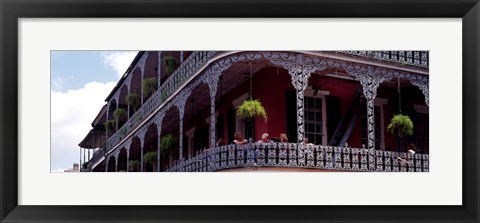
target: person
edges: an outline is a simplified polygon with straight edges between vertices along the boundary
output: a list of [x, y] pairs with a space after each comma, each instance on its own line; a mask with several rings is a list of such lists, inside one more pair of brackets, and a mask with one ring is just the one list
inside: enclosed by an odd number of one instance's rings
[[238, 145], [246, 144], [248, 142], [245, 138], [244, 140], [242, 133], [239, 131], [237, 131], [234, 135], [234, 140], [233, 142]]
[[262, 139], [256, 142], [259, 143], [267, 143], [271, 142], [269, 138], [269, 134], [268, 133], [264, 133], [263, 135], [262, 133]]
[[220, 138], [217, 142], [217, 146], [224, 146], [225, 145], [225, 141], [224, 138]]
[[288, 143], [288, 139], [286, 134], [285, 133], [281, 133], [279, 137], [280, 141], [280, 142], [284, 143]]
[[410, 143], [407, 147], [407, 149], [408, 153], [413, 154], [417, 153], [416, 152], [416, 148], [414, 144], [412, 143]]
[[305, 137], [303, 143], [304, 145], [308, 145], [313, 146], [314, 144], [313, 143], [309, 143], [309, 141], [307, 137]]

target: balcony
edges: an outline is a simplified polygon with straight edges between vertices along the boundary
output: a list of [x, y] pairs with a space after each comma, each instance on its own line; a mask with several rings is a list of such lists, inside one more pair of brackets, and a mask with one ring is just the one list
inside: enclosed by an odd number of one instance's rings
[[230, 145], [217, 147], [207, 150], [202, 153], [184, 161], [176, 162], [166, 172], [202, 172], [225, 171], [243, 168], [253, 168], [257, 169], [266, 168], [288, 168], [295, 168], [310, 169], [316, 171], [324, 170], [335, 171], [378, 172], [429, 172], [429, 154], [415, 154], [344, 147], [337, 147], [316, 145], [308, 144], [308, 145], [293, 143], [249, 143], [244, 145]]
[[216, 55], [217, 51], [194, 51], [184, 62], [180, 64], [173, 74], [169, 76], [169, 77], [148, 100], [144, 102], [140, 109], [131, 116], [123, 126], [118, 128], [118, 131], [107, 139], [106, 146], [107, 153], [111, 151], [122, 139], [138, 127], [140, 123], [154, 111], [167, 101], [174, 92], [179, 89], [182, 84], [191, 77], [201, 68], [207, 65], [209, 60], [210, 60]]
[[397, 63], [404, 65], [408, 65], [423, 68], [429, 68], [429, 51], [339, 51], [340, 53], [352, 55], [360, 57], [364, 57], [377, 60], [390, 62]]
[[[408, 154], [377, 151], [373, 155], [369, 150], [349, 148], [341, 148], [340, 151], [335, 151], [336, 147], [308, 146], [290, 144], [286, 145], [286, 152], [282, 150], [283, 144], [273, 146], [276, 151], [274, 158], [268, 146], [262, 150], [255, 145], [249, 145], [253, 148], [254, 162], [257, 166], [262, 166], [262, 153], [266, 165], [272, 167], [290, 167], [294, 166], [312, 168], [337, 169], [348, 170], [349, 165], [355, 172], [354, 166], [358, 166], [360, 171], [366, 171], [361, 168], [363, 164], [367, 165], [367, 171], [378, 170], [384, 171], [393, 170], [396, 158], [408, 160], [417, 161], [416, 155], [410, 159]], [[142, 124], [161, 108], [198, 73], [218, 58], [222, 58], [222, 55], [234, 54], [238, 52], [203, 51], [196, 51], [191, 53], [189, 57], [161, 84], [156, 92], [144, 102], [141, 106], [122, 126], [118, 126], [117, 131], [106, 140], [105, 149], [102, 155], [93, 156], [91, 163], [95, 164], [104, 157], [112, 153], [122, 141], [140, 128]], [[419, 68], [423, 71], [428, 68], [428, 51], [331, 51], [325, 53], [324, 57], [337, 56], [341, 54], [343, 58], [364, 58], [355, 60], [355, 62], [375, 61], [380, 66], [389, 66], [394, 63], [406, 66]], [[224, 147], [217, 147], [205, 153], [211, 159], [204, 171], [220, 171], [221, 163], [229, 169], [251, 165], [252, 161], [248, 159], [248, 151], [234, 148], [233, 155], [227, 155], [226, 161], [222, 161], [223, 157], [214, 151]], [[200, 155], [186, 161], [177, 162], [170, 170], [186, 170], [186, 162], [196, 163], [196, 171], [202, 170], [199, 166]], [[372, 160], [375, 165], [389, 162], [390, 168], [384, 165], [381, 169], [372, 165]], [[415, 162], [413, 166], [405, 163], [407, 171], [417, 169]], [[309, 155], [313, 156], [313, 166], [307, 163]], [[241, 74], [239, 66], [232, 69], [237, 69], [234, 73]], [[422, 154], [418, 159], [422, 163], [424, 159]], [[368, 162], [362, 160], [363, 152]], [[213, 161], [218, 158], [219, 160], [218, 166]], [[269, 159], [274, 159], [277, 164], [271, 163]], [[329, 153], [333, 160], [327, 161]], [[401, 162], [397, 166], [401, 172]], [[428, 155], [426, 155], [427, 165], [428, 172]], [[382, 158], [376, 158], [378, 152]], [[230, 159], [234, 159], [235, 163], [230, 163]], [[229, 80], [224, 80], [225, 87]], [[352, 155], [354, 151], [358, 156]], [[199, 160], [192, 162], [194, 158]], [[353, 163], [356, 159], [359, 163]], [[241, 156], [244, 160], [242, 164]]]

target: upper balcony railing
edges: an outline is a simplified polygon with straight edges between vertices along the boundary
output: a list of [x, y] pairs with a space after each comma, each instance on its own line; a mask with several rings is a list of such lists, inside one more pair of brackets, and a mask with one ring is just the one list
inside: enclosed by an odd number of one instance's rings
[[362, 57], [366, 57], [380, 60], [392, 62], [399, 63], [403, 65], [407, 65], [425, 68], [429, 69], [429, 51], [338, 51], [341, 53], [359, 56]]
[[170, 75], [167, 79], [149, 99], [143, 103], [142, 107], [131, 116], [130, 118], [117, 132], [107, 139], [106, 147], [108, 152], [112, 149], [120, 142], [122, 138], [129, 134], [133, 130], [149, 115], [165, 101], [187, 80], [209, 61], [209, 60], [213, 58], [217, 51], [194, 51], [184, 62], [180, 64], [173, 74]]
[[217, 147], [210, 149], [205, 152], [183, 161], [175, 162], [173, 166], [165, 171], [170, 172], [207, 172], [218, 171], [236, 168], [255, 167], [273, 167], [296, 168], [303, 168], [344, 171], [353, 171], [370, 172], [374, 171], [387, 172], [429, 172], [429, 154], [416, 154], [364, 149], [345, 147], [336, 147], [316, 145], [309, 144], [307, 145], [295, 143], [249, 143], [244, 145], [230, 145]]

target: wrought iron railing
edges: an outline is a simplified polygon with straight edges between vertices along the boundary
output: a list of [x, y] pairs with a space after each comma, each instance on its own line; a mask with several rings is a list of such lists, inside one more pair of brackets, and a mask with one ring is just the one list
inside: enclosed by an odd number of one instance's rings
[[107, 140], [106, 146], [108, 151], [111, 151], [121, 140], [124, 137], [130, 133], [134, 129], [148, 116], [165, 101], [188, 79], [202, 67], [207, 64], [209, 60], [213, 58], [218, 51], [194, 51], [167, 79], [149, 99], [143, 103], [142, 107], [132, 115], [128, 121], [114, 134], [109, 138]]
[[93, 164], [96, 163], [97, 163], [98, 160], [105, 156], [105, 150], [104, 148], [100, 148], [98, 149], [93, 153], [92, 157], [88, 162], [88, 168], [91, 169], [93, 168]]
[[380, 60], [393, 62], [398, 63], [405, 65], [415, 66], [429, 69], [429, 51], [338, 51], [341, 53], [376, 59]]
[[176, 161], [166, 172], [208, 172], [217, 171], [235, 168], [256, 167], [274, 167], [297, 168], [305, 168], [344, 171], [350, 171], [371, 172], [375, 171], [386, 172], [429, 172], [429, 154], [416, 154], [364, 149], [345, 147], [338, 147], [314, 145], [308, 145], [293, 143], [269, 143], [265, 144], [255, 143], [250, 143], [245, 145], [232, 145], [216, 147], [205, 152], [183, 161]]

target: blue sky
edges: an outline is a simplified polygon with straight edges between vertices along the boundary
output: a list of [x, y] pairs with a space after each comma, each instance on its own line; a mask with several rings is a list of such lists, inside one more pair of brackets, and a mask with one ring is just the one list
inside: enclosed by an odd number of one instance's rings
[[66, 169], [72, 168], [73, 163], [78, 163], [80, 157], [78, 144], [86, 135], [91, 128], [91, 123], [105, 103], [105, 99], [128, 67], [138, 51], [51, 51], [51, 172], [62, 172]]

